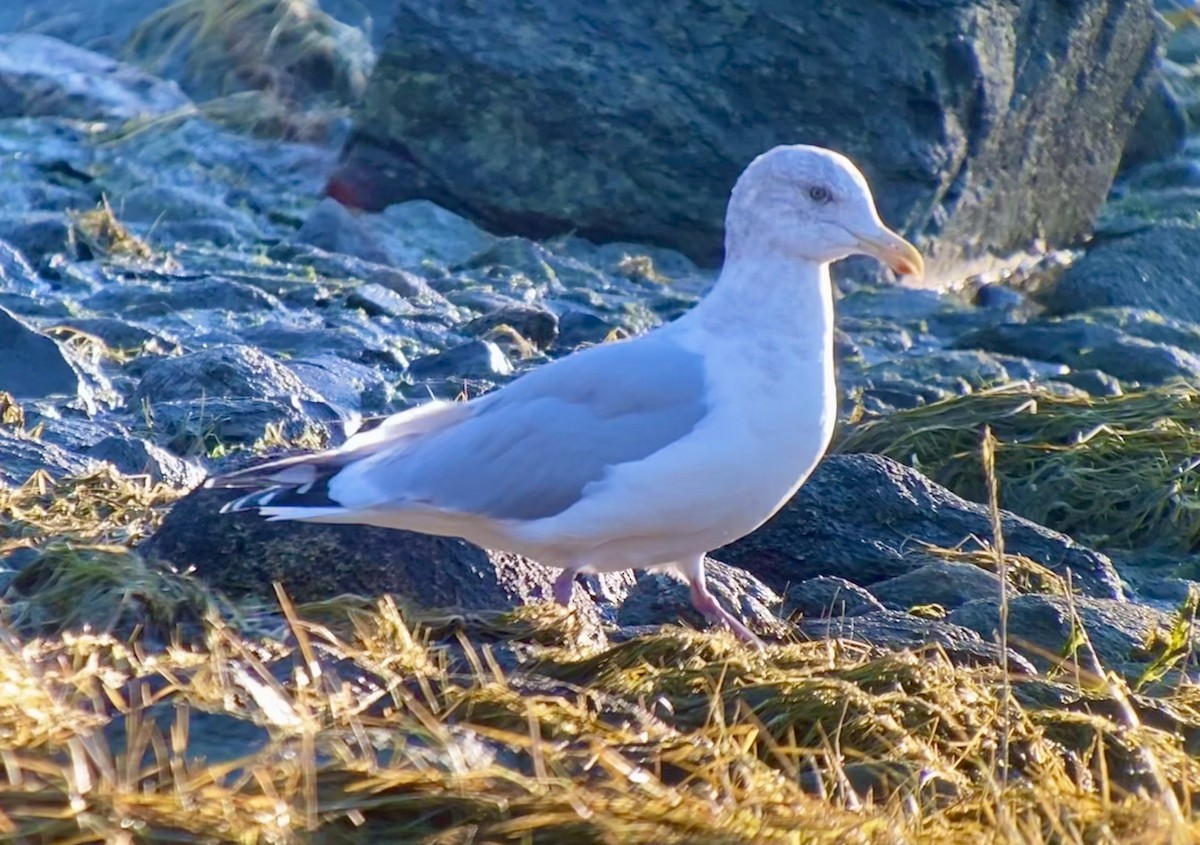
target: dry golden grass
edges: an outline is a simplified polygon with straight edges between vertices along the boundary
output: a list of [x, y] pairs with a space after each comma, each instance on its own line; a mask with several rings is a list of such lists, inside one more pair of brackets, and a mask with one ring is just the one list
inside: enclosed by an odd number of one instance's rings
[[[794, 641], [750, 651], [727, 634], [671, 628], [614, 645], [592, 635], [580, 617], [556, 607], [533, 606], [506, 613], [413, 612], [391, 600], [344, 596], [295, 607], [281, 591], [274, 606], [231, 603], [188, 576], [142, 559], [129, 547], [155, 524], [174, 492], [100, 472], [63, 483], [40, 475], [18, 490], [0, 490], [3, 549], [31, 545], [38, 556], [15, 578], [0, 603], [0, 836], [23, 842], [409, 842], [433, 844], [720, 843], [986, 843], [1131, 845], [1200, 841], [1194, 798], [1200, 785], [1200, 687], [1186, 676], [1198, 599], [1181, 609], [1154, 668], [1134, 690], [1098, 664], [1081, 629], [1069, 669], [1044, 676], [1009, 675], [1002, 666], [959, 666], [937, 649], [896, 653], [848, 640]], [[999, 536], [975, 548], [937, 551], [946, 558], [990, 568], [1014, 589], [1066, 590], [1036, 563], [1006, 552]], [[986, 465], [1005, 467], [1003, 433]]]
[[989, 425], [998, 443], [995, 467], [1004, 508], [1101, 548], [1145, 548], [1187, 553], [1200, 549], [1200, 391], [1187, 385], [1176, 385], [1113, 397], [1064, 397], [1036, 387], [1016, 386], [977, 392], [861, 423], [842, 432], [835, 447], [842, 452], [877, 452], [908, 464], [965, 497], [982, 503], [988, 498], [978, 450], [981, 427]]

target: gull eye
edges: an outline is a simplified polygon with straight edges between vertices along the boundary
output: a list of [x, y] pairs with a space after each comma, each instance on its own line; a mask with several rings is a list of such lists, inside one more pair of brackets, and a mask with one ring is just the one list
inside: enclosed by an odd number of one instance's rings
[[832, 201], [833, 197], [831, 191], [826, 187], [819, 185], [815, 185], [809, 188], [808, 194], [813, 201], [822, 204], [826, 204]]

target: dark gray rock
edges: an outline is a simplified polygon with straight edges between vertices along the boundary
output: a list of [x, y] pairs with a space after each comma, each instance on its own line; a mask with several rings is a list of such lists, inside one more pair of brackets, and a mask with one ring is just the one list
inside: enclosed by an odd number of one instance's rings
[[46, 286], [38, 277], [35, 271], [18, 248], [4, 240], [0, 240], [0, 292], [27, 295], [46, 292]]
[[1149, 385], [1155, 385], [1174, 380], [1200, 381], [1200, 357], [1177, 347], [1132, 336], [1113, 326], [1100, 324], [1081, 316], [1058, 319], [1037, 320], [1024, 323], [1005, 323], [969, 332], [954, 343], [957, 348], [978, 349], [1064, 364], [1080, 370], [1097, 369], [1125, 381]]
[[344, 429], [343, 414], [323, 401], [300, 400], [296, 395], [280, 395], [262, 399], [241, 397], [232, 398], [210, 397], [183, 400], [153, 401], [138, 411], [145, 416], [145, 428], [141, 432], [177, 455], [191, 457], [212, 454], [231, 447], [251, 447], [268, 433], [268, 427], [286, 439], [294, 439], [316, 430], [329, 438], [332, 446], [341, 440], [338, 433]]
[[[693, 3], [587, 5], [507, 0], [480, 10], [419, 0], [395, 2], [393, 33], [379, 61], [329, 193], [344, 203], [369, 209], [420, 196], [470, 216], [490, 230], [539, 237], [574, 229], [589, 239], [664, 243], [711, 264], [719, 260], [725, 203], [735, 176], [752, 158], [774, 144], [802, 140], [842, 149], [865, 167], [887, 222], [935, 241], [934, 265], [951, 267], [964, 250], [1008, 253], [1042, 237], [1056, 245], [1086, 234], [1107, 193], [1124, 142], [1153, 80], [1157, 44], [1151, 3], [1092, 0], [1053, 7], [1037, 2], [872, 0], [854, 5], [774, 4], [752, 0], [698, 7]], [[511, 46], [517, 20], [524, 46]]]
[[[805, 619], [798, 624], [799, 632], [814, 639], [850, 639], [890, 650], [917, 650], [931, 647], [941, 650], [957, 665], [1000, 665], [1002, 652], [996, 645], [983, 639], [976, 631], [952, 622], [921, 618], [895, 610], [881, 610], [847, 618], [837, 617]], [[1010, 670], [1032, 675], [1036, 673], [1033, 666], [1010, 647]]]
[[0, 216], [0, 239], [17, 249], [30, 261], [39, 265], [47, 258], [68, 248], [71, 237], [71, 226], [65, 214], [60, 212], [26, 212], [22, 213], [2, 212]]
[[41, 399], [53, 397], [66, 397], [91, 402], [87, 384], [64, 346], [52, 338], [38, 331], [0, 307], [0, 391], [8, 392], [18, 399]]
[[[750, 535], [713, 554], [752, 573], [774, 589], [785, 592], [790, 584], [821, 575], [840, 576], [866, 587], [913, 571], [940, 560], [920, 548], [923, 543], [951, 549], [972, 537], [991, 537], [990, 522], [986, 507], [961, 498], [912, 469], [881, 456], [865, 454], [828, 455], [793, 499], [770, 521]], [[1074, 585], [1086, 594], [1104, 597], [1122, 597], [1122, 587], [1112, 563], [1106, 556], [1079, 545], [1069, 538], [1004, 511], [1002, 524], [1007, 551], [1026, 556], [1060, 573], [1070, 570]]]
[[[168, 561], [181, 570], [195, 567], [195, 576], [230, 595], [273, 596], [272, 581], [280, 581], [294, 601], [317, 601], [348, 593], [370, 596], [391, 593], [416, 606], [428, 608], [453, 607], [471, 610], [506, 609], [531, 601], [550, 600], [555, 572], [517, 555], [486, 551], [458, 539], [356, 525], [326, 525], [298, 522], [271, 522], [248, 513], [222, 515], [217, 512], [237, 491], [201, 489], [176, 502], [160, 529], [138, 549], [147, 557]], [[585, 608], [592, 603], [585, 590], [575, 589], [573, 602]]]
[[411, 361], [408, 372], [413, 379], [446, 379], [453, 378], [493, 380], [507, 378], [513, 374], [512, 364], [496, 344], [489, 341], [475, 340], [449, 349], [439, 354], [420, 357]]
[[403, 297], [410, 302], [424, 309], [437, 309], [452, 312], [453, 308], [447, 300], [433, 289], [425, 279], [413, 273], [396, 268], [384, 267], [368, 268], [364, 276], [365, 281], [379, 285]]
[[73, 316], [55, 323], [55, 327], [74, 329], [99, 338], [111, 349], [128, 351], [133, 350], [166, 354], [179, 354], [183, 349], [176, 340], [161, 332], [117, 318], [110, 317], [82, 318]]
[[1141, 308], [1118, 307], [1094, 309], [1072, 317], [1077, 319], [1118, 328], [1131, 335], [1154, 343], [1174, 346], [1200, 356], [1200, 325], [1155, 311]]
[[[166, 184], [149, 184], [134, 186], [111, 200], [115, 213], [126, 224], [138, 223], [148, 227], [148, 237], [170, 248], [178, 240], [193, 240], [223, 242], [210, 236], [216, 231], [224, 233], [225, 229], [213, 230], [212, 223], [228, 226], [233, 238], [232, 243], [252, 241], [262, 236], [258, 223], [253, 216], [243, 209], [231, 207], [222, 195], [214, 195], [198, 188]], [[207, 228], [207, 232], [200, 230], [202, 226]]]
[[120, 55], [129, 36], [144, 19], [164, 5], [164, 0], [105, 0], [102, 14], [97, 14], [97, 8], [93, 0], [60, 0], [50, 3], [45, 0], [6, 0], [0, 6], [0, 32], [34, 31], [61, 39], [75, 45], [116, 57]]
[[372, 263], [383, 264], [391, 263], [388, 252], [372, 229], [365, 225], [360, 214], [355, 214], [333, 199], [326, 198], [313, 208], [303, 224], [291, 238], [296, 242], [317, 247], [328, 252], [350, 255]]
[[97, 463], [91, 459], [69, 452], [54, 444], [17, 433], [8, 428], [0, 427], [0, 483], [11, 485], [22, 485], [35, 471], [44, 470], [57, 478], [80, 474], [96, 467]]
[[1058, 377], [1060, 381], [1064, 382], [1080, 389], [1092, 396], [1119, 396], [1124, 392], [1119, 380], [1112, 376], [1099, 370], [1093, 369], [1089, 370], [1075, 370]]
[[298, 325], [289, 325], [273, 319], [258, 326], [250, 326], [239, 332], [243, 341], [281, 355], [305, 358], [332, 354], [352, 362], [370, 364], [399, 372], [408, 366], [408, 360], [390, 344], [354, 331], [347, 326], [334, 327]]
[[177, 488], [191, 488], [201, 483], [205, 476], [204, 470], [195, 464], [184, 461], [153, 443], [139, 438], [127, 436], [107, 436], [83, 451], [87, 457], [112, 464], [117, 470], [126, 475], [146, 475], [156, 482], [162, 482]]
[[320, 355], [289, 361], [288, 367], [305, 385], [338, 408], [358, 413], [376, 414], [386, 412], [395, 398], [395, 392], [391, 383], [375, 368], [355, 363], [333, 355]]
[[907, 611], [916, 606], [936, 604], [950, 610], [971, 601], [999, 596], [1001, 581], [997, 575], [968, 563], [938, 561], [921, 566], [910, 572], [871, 585], [871, 593], [889, 609]]
[[563, 349], [573, 349], [582, 344], [591, 344], [602, 343], [618, 328], [617, 324], [591, 312], [575, 308], [564, 311], [559, 316], [559, 343]]
[[362, 309], [368, 316], [409, 317], [418, 313], [418, 309], [400, 294], [380, 284], [372, 282], [363, 284], [354, 289], [346, 298], [346, 307]]
[[190, 101], [176, 84], [154, 77], [137, 68], [41, 34], [21, 33], [0, 36], [0, 118], [52, 115], [82, 120], [124, 120], [161, 114], [190, 106]]
[[[638, 627], [677, 623], [683, 621], [698, 629], [708, 628], [709, 624], [692, 605], [688, 586], [677, 578], [665, 573], [649, 571], [639, 574], [617, 612], [616, 623], [624, 627]], [[779, 595], [747, 572], [712, 559], [705, 559], [706, 580], [711, 591], [725, 608], [744, 622], [750, 629], [760, 633], [784, 636], [787, 629], [771, 610], [782, 604]]]
[[1166, 80], [1159, 76], [1150, 89], [1149, 96], [1142, 111], [1130, 133], [1121, 156], [1119, 170], [1125, 171], [1153, 162], [1169, 158], [1182, 150], [1188, 134], [1188, 120], [1182, 103]]
[[1126, 236], [1097, 241], [1082, 258], [1069, 267], [1056, 284], [1037, 295], [1050, 314], [1070, 314], [1107, 306], [1128, 306], [1153, 310], [1183, 320], [1200, 323], [1200, 276], [1196, 272], [1196, 255], [1200, 254], [1200, 228], [1175, 224], [1147, 225], [1140, 230]]
[[173, 281], [169, 284], [128, 284], [106, 287], [85, 299], [83, 304], [90, 310], [101, 313], [115, 312], [131, 318], [142, 318], [171, 315], [193, 309], [209, 309], [224, 312], [274, 311], [281, 307], [279, 300], [274, 296], [252, 285], [228, 279], [214, 278], [194, 281]]
[[[1008, 613], [1008, 635], [1010, 647], [1024, 654], [1040, 669], [1045, 670], [1055, 664], [1054, 656], [1066, 656], [1065, 649], [1072, 641], [1076, 625], [1072, 617], [1072, 606], [1097, 655], [1103, 668], [1120, 670], [1151, 662], [1153, 657], [1146, 647], [1155, 631], [1169, 631], [1171, 624], [1170, 614], [1134, 603], [1076, 596], [1070, 603], [1064, 597], [1044, 595], [1025, 595], [1010, 598]], [[965, 605], [950, 613], [949, 621], [978, 632], [986, 639], [993, 640], [999, 636], [999, 604], [997, 599], [982, 599]], [[1080, 648], [1073, 660], [1089, 671], [1093, 666], [1086, 648]]]
[[468, 322], [461, 330], [465, 333], [477, 337], [485, 334], [497, 327], [505, 325], [513, 329], [540, 350], [550, 349], [559, 338], [559, 318], [550, 311], [533, 306], [519, 305], [511, 305], [498, 308]]
[[39, 552], [35, 547], [27, 546], [10, 547], [7, 551], [0, 553], [0, 594], [4, 593], [21, 571], [39, 558]]
[[788, 586], [784, 598], [782, 615], [787, 618], [799, 613], [806, 619], [819, 619], [858, 615], [884, 609], [878, 599], [865, 589], [843, 578], [832, 576], [817, 576]]
[[239, 346], [224, 346], [202, 350], [179, 357], [161, 359], [148, 368], [139, 385], [134, 398], [139, 401], [145, 399], [155, 403], [176, 400], [223, 398], [294, 396], [311, 400], [320, 400], [320, 396], [305, 386], [301, 380], [286, 367], [253, 347]]
[[[190, 709], [187, 716], [188, 740], [182, 754], [188, 765], [213, 766], [252, 755], [264, 748], [271, 740], [271, 733], [264, 725], [226, 713]], [[140, 734], [135, 742], [144, 743], [142, 731], [153, 725], [164, 738], [171, 736], [172, 726], [179, 721], [178, 705], [172, 701], [155, 703], [138, 709], [136, 719], [118, 716], [110, 720], [102, 729], [102, 733], [113, 753], [121, 755], [121, 759], [129, 759], [130, 728], [135, 724]], [[153, 750], [148, 746], [139, 745], [146, 756], [145, 764], [151, 764]], [[235, 672], [230, 675], [238, 685], [239, 674]]]

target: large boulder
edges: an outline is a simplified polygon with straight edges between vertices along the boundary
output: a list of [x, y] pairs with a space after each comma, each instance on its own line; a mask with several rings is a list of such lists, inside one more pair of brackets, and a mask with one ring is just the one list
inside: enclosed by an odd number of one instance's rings
[[[757, 531], [713, 553], [716, 558], [747, 570], [774, 590], [786, 593], [790, 584], [819, 576], [838, 576], [866, 588], [941, 563], [926, 547], [961, 548], [975, 538], [991, 538], [992, 532], [987, 507], [961, 498], [910, 468], [882, 456], [870, 454], [829, 455], [790, 502]], [[1004, 511], [1001, 523], [1007, 552], [1025, 556], [1064, 576], [1069, 573], [1074, 587], [1089, 596], [1123, 599], [1123, 589], [1113, 564], [1106, 556], [1078, 544], [1066, 536]], [[978, 598], [986, 598], [992, 590], [977, 591]]]
[[[556, 572], [516, 554], [486, 551], [463, 540], [367, 526], [268, 521], [252, 513], [219, 514], [220, 507], [238, 492], [199, 488], [175, 504], [156, 533], [139, 548], [148, 557], [168, 562], [181, 571], [194, 571], [198, 579], [230, 595], [273, 597], [272, 582], [280, 582], [296, 602], [318, 601], [347, 593], [369, 596], [393, 593], [410, 605], [427, 608], [457, 607], [469, 610], [505, 610], [529, 602], [549, 600]], [[593, 608], [593, 595], [622, 600], [632, 579], [627, 572], [580, 579], [574, 592], [573, 606]]]
[[885, 221], [920, 238], [931, 256], [930, 280], [961, 268], [961, 260], [1012, 254], [1042, 241], [1057, 245], [1086, 235], [1108, 191], [1127, 136], [1154, 82], [1157, 42], [1151, 0], [1094, 0], [1050, 5], [1036, 0], [868, 0], [851, 4], [782, 4], [751, 0], [699, 5], [690, 2], [589, 4], [535, 0], [502, 0], [482, 6], [398, 0], [391, 33], [328, 191], [345, 203], [374, 210], [410, 198], [428, 198], [497, 232], [540, 237], [570, 229], [596, 240], [628, 240], [673, 246], [710, 265], [721, 258], [724, 205], [737, 174], [756, 155], [778, 143], [812, 142], [840, 149], [862, 165], [876, 192]]
[[1196, 255], [1200, 253], [1200, 227], [1171, 222], [1143, 226], [1125, 235], [1097, 240], [1083, 257], [1068, 268], [1058, 281], [1037, 295], [1049, 313], [1058, 315], [1075, 313], [1101, 307], [1122, 306], [1151, 309], [1176, 318], [1200, 323], [1200, 276], [1196, 272]]

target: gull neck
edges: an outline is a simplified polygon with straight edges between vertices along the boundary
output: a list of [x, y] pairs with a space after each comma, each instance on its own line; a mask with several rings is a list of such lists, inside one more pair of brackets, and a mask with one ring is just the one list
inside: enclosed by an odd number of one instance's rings
[[727, 261], [711, 291], [684, 319], [694, 323], [710, 334], [722, 335], [737, 334], [782, 335], [801, 344], [812, 357], [832, 355], [833, 327], [834, 320], [832, 288], [828, 264], [799, 261], [793, 258], [754, 258]]

